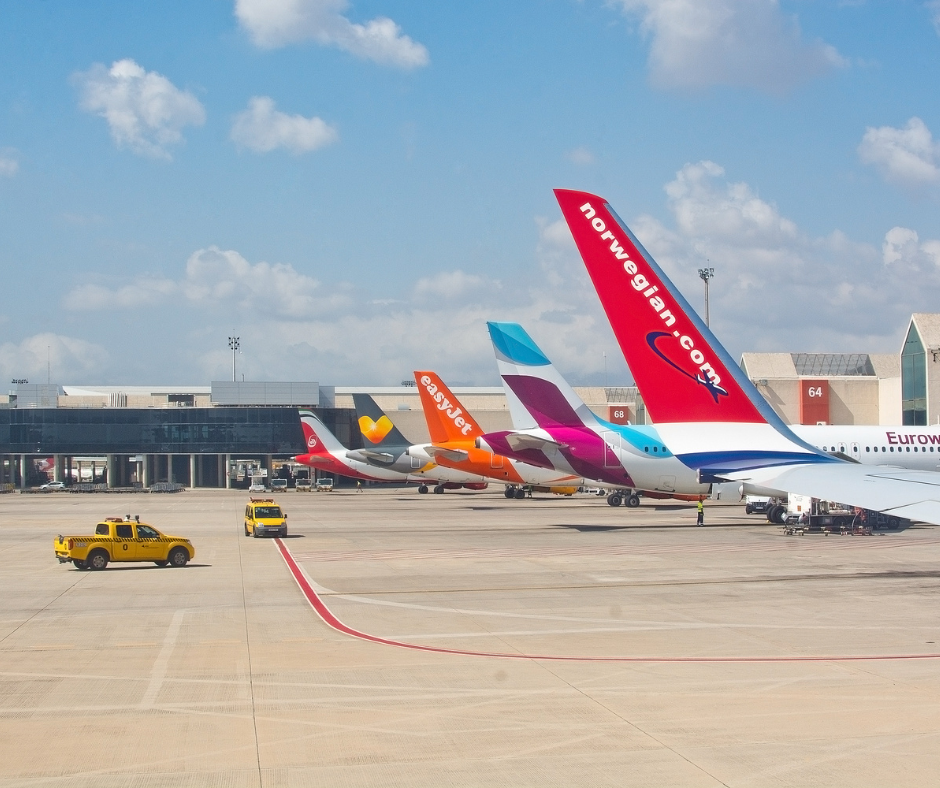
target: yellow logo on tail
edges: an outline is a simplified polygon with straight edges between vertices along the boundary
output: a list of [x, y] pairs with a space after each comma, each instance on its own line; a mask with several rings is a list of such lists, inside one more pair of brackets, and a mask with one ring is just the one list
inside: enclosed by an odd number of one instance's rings
[[392, 429], [393, 425], [389, 418], [384, 415], [374, 422], [370, 416], [363, 416], [358, 419], [359, 426], [364, 437], [374, 444], [381, 442]]

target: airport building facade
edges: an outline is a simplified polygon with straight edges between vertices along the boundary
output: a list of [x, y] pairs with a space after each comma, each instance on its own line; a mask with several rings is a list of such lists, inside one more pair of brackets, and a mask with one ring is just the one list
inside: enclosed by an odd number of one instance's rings
[[[231, 487], [246, 467], [255, 466], [271, 476], [275, 466], [305, 451], [297, 409], [312, 408], [341, 442], [352, 450], [362, 447], [352, 396], [356, 392], [371, 394], [409, 440], [419, 443], [429, 440], [417, 388], [411, 384], [389, 387], [331, 387], [312, 382], [214, 382], [205, 387], [65, 386], [17, 382], [6, 397], [0, 397], [0, 489], [32, 486], [46, 480], [100, 481], [112, 488], [150, 487], [162, 483], [196, 487]], [[913, 314], [898, 354], [744, 353], [741, 368], [787, 424], [921, 425], [940, 423], [940, 314]], [[615, 423], [647, 423], [645, 407], [635, 387], [588, 387], [575, 389], [596, 414]], [[507, 403], [501, 387], [454, 387], [453, 391], [486, 432], [512, 428]]]

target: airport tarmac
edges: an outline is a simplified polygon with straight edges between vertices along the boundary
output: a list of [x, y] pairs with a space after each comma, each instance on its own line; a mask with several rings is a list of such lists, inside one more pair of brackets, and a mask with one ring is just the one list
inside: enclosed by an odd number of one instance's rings
[[[282, 543], [243, 537], [244, 492], [201, 490], [172, 495], [0, 495], [0, 743], [0, 786], [116, 787], [227, 786], [921, 786], [937, 784], [940, 762], [940, 528], [923, 526], [872, 537], [788, 537], [739, 505], [707, 504], [705, 528], [696, 528], [694, 505], [646, 502], [638, 509], [611, 508], [600, 498], [506, 500], [499, 491], [437, 495], [375, 488], [363, 492], [281, 493], [291, 532]], [[88, 533], [99, 518], [130, 512], [164, 531], [193, 538], [198, 556], [183, 570], [125, 563], [94, 574], [56, 563], [51, 546], [55, 533]]]

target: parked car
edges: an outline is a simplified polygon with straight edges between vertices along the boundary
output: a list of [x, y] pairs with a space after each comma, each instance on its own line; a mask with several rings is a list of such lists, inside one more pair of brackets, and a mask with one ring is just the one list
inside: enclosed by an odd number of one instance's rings
[[64, 482], [60, 481], [52, 481], [40, 485], [39, 489], [42, 490], [54, 491], [61, 490], [65, 490], [66, 486]]

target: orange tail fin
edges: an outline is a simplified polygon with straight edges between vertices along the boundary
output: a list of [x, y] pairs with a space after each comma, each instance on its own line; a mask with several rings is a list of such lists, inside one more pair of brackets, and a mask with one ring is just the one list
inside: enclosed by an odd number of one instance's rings
[[432, 442], [438, 444], [457, 440], [464, 441], [471, 440], [483, 433], [482, 429], [438, 376], [432, 371], [415, 371], [415, 377]]

